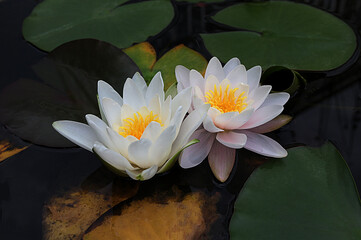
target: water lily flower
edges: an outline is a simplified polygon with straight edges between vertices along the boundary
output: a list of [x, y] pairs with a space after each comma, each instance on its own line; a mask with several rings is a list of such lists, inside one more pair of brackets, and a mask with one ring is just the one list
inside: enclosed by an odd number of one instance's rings
[[191, 102], [191, 88], [186, 88], [178, 93], [173, 99], [170, 95], [165, 100], [164, 85], [160, 72], [158, 72], [148, 86], [141, 75], [137, 73], [131, 78], [126, 79], [123, 91], [123, 98], [107, 83], [100, 80], [98, 84], [98, 100], [102, 119], [90, 114], [85, 116], [88, 124], [65, 120], [53, 122], [53, 127], [66, 138], [83, 148], [93, 152], [98, 155], [107, 167], [118, 174], [128, 176], [137, 180], [148, 180], [157, 173], [165, 172], [173, 166], [182, 150], [199, 141], [195, 140], [189, 142], [190, 137], [197, 128], [201, 125], [209, 106], [201, 106], [195, 110], [184, 119]]
[[203, 104], [209, 104], [211, 105], [203, 122], [203, 127], [194, 132], [191, 138], [197, 138], [201, 142], [196, 146], [192, 146], [186, 149], [182, 154], [180, 158], [180, 165], [184, 168], [190, 168], [199, 164], [208, 156], [208, 160], [211, 168], [215, 176], [222, 182], [226, 181], [234, 165], [236, 149], [245, 148], [259, 154], [270, 157], [281, 158], [286, 156], [287, 152], [280, 144], [268, 137], [259, 133], [264, 133], [268, 130], [278, 128], [274, 126], [280, 123], [279, 127], [286, 122], [284, 118], [276, 118], [284, 109], [283, 105], [287, 102], [290, 97], [288, 93], [270, 93], [271, 85], [260, 86], [260, 79], [262, 70], [260, 66], [255, 66], [247, 71], [244, 65], [241, 64], [238, 58], [234, 58], [228, 61], [223, 68], [218, 58], [214, 57], [210, 61], [207, 67], [204, 78], [198, 71], [190, 70], [182, 66], [176, 66], [177, 89], [181, 91], [186, 88], [192, 87], [193, 97], [191, 106], [189, 112], [193, 111]]

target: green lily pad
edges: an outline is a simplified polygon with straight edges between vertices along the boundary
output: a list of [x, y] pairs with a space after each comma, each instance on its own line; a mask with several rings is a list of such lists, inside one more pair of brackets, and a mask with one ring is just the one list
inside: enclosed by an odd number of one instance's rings
[[85, 121], [84, 115], [90, 113], [100, 116], [97, 99], [97, 82], [101, 79], [112, 85], [121, 94], [126, 79], [133, 76], [135, 72], [140, 71], [133, 61], [120, 49], [108, 43], [91, 39], [84, 39], [70, 42], [58, 47], [45, 58], [32, 67], [39, 79], [34, 80], [24, 79], [19, 80], [8, 86], [0, 92], [0, 122], [8, 127], [10, 131], [23, 139], [36, 144], [52, 147], [69, 147], [75, 145], [53, 129], [52, 122], [59, 120], [71, 120], [81, 122]]
[[264, 240], [283, 239], [302, 240], [306, 239], [313, 240], [338, 240], [342, 239], [353, 240], [361, 239], [361, 206], [359, 196], [349, 168], [336, 148], [331, 143], [327, 143], [320, 148], [302, 147], [293, 148], [288, 150], [289, 156], [283, 159], [270, 160], [257, 169], [249, 178], [240, 193], [235, 205], [235, 210], [230, 225], [231, 239]]
[[279, 1], [269, 1], [260, 3], [243, 3], [231, 6], [221, 11], [215, 15], [213, 19], [224, 24], [240, 29], [236, 31], [207, 34], [201, 34], [207, 48], [213, 55], [218, 57], [224, 62], [235, 56], [239, 57], [243, 63], [249, 68], [255, 65], [261, 65], [263, 69], [273, 66], [282, 66], [293, 69], [304, 70], [330, 70], [340, 66], [348, 61], [356, 49], [356, 37], [353, 31], [346, 23], [334, 16], [321, 10], [303, 4]]
[[160, 0], [148, 1], [125, 4], [128, 0], [116, 0], [112, 1], [94, 0], [90, 0], [85, 2], [81, 0], [66, 1], [50, 0], [45, 0], [37, 5], [32, 12], [30, 16], [25, 19], [23, 25], [23, 34], [25, 39], [39, 48], [46, 51], [50, 51], [62, 44], [73, 40], [87, 38], [92, 38], [108, 42], [118, 47], [123, 48], [129, 46], [134, 43], [144, 41], [150, 36], [158, 33], [170, 23], [174, 15], [173, 6], [169, 0]]
[[153, 46], [146, 42], [144, 42], [123, 50], [138, 66], [141, 70], [145, 79], [148, 83], [157, 72], [161, 71], [164, 82], [165, 89], [168, 89], [172, 84], [176, 83], [175, 70], [176, 65], [182, 65], [190, 69], [194, 69], [204, 74], [206, 68], [208, 63], [206, 59], [199, 53], [189, 48], [182, 44], [178, 45], [167, 52], [158, 60], [157, 59], [156, 52], [153, 47]]

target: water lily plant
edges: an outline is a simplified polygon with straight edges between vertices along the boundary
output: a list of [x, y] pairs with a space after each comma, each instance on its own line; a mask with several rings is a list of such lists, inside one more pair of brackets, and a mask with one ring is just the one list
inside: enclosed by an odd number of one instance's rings
[[163, 79], [158, 71], [148, 86], [141, 75], [137, 72], [132, 78], [128, 78], [125, 83], [122, 97], [108, 84], [104, 81], [98, 81], [98, 100], [102, 118], [89, 114], [85, 116], [87, 124], [66, 120], [53, 122], [53, 126], [60, 134], [81, 147], [97, 154], [106, 166], [118, 174], [128, 176], [137, 180], [148, 180], [157, 173], [165, 172], [173, 166], [182, 150], [199, 141], [195, 140], [189, 141], [190, 137], [201, 124], [208, 110], [208, 105], [201, 106], [184, 118], [191, 104], [191, 88], [186, 88], [181, 91], [173, 98], [169, 96], [165, 98]]
[[200, 143], [196, 146], [192, 146], [183, 151], [180, 158], [180, 165], [184, 168], [191, 168], [201, 163], [208, 155], [208, 159], [211, 169], [218, 180], [222, 182], [226, 181], [233, 167], [235, 160], [236, 149], [245, 148], [256, 153], [269, 157], [282, 158], [287, 156], [287, 152], [282, 146], [272, 139], [260, 133], [268, 132], [272, 128], [273, 130], [278, 123], [280, 127], [284, 123], [277, 118], [277, 123], [275, 119], [284, 109], [283, 105], [289, 100], [289, 93], [270, 93], [271, 89], [269, 85], [260, 86], [260, 79], [262, 70], [260, 66], [255, 66], [247, 71], [244, 65], [241, 64], [238, 58], [234, 58], [228, 61], [223, 68], [218, 58], [214, 57], [210, 61], [207, 67], [204, 77], [198, 72], [194, 70], [190, 70], [182, 66], [176, 66], [177, 87], [179, 92], [192, 86], [192, 103], [189, 109], [190, 113], [204, 104], [209, 104], [211, 105], [203, 122], [203, 126], [199, 129], [195, 131], [191, 138], [199, 139]]

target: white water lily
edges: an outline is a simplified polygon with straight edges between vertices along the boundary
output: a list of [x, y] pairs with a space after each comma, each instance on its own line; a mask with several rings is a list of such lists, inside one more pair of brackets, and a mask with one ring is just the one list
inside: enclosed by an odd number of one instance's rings
[[190, 70], [182, 66], [176, 66], [177, 87], [179, 92], [191, 86], [193, 90], [193, 100], [189, 112], [193, 111], [203, 104], [211, 104], [206, 117], [203, 122], [203, 127], [199, 129], [193, 134], [192, 138], [197, 138], [201, 142], [196, 146], [187, 148], [182, 154], [180, 158], [180, 165], [184, 168], [190, 168], [199, 164], [208, 156], [208, 160], [211, 168], [214, 174], [220, 181], [224, 182], [228, 177], [234, 165], [236, 149], [244, 148], [265, 156], [280, 158], [287, 156], [287, 152], [280, 144], [268, 137], [261, 134], [265, 132], [272, 127], [275, 128], [274, 120], [283, 110], [283, 105], [289, 100], [289, 93], [270, 93], [272, 86], [260, 86], [261, 66], [255, 66], [247, 71], [244, 65], [241, 64], [238, 58], [234, 58], [228, 61], [223, 68], [218, 59], [214, 57], [210, 61], [207, 67], [204, 78], [198, 71]]
[[98, 99], [102, 119], [92, 114], [86, 115], [87, 124], [66, 120], [53, 122], [53, 126], [60, 134], [81, 147], [97, 154], [108, 168], [121, 175], [127, 175], [136, 180], [148, 180], [157, 173], [166, 171], [172, 167], [181, 151], [185, 148], [197, 142], [196, 140], [189, 142], [190, 137], [201, 124], [210, 106], [201, 106], [197, 108], [183, 120], [191, 103], [191, 88], [187, 88], [181, 91], [173, 98], [169, 95], [165, 100], [164, 85], [160, 72], [158, 72], [148, 86], [141, 75], [137, 73], [131, 78], [126, 79], [123, 91], [123, 98], [107, 83], [100, 80], [98, 84]]

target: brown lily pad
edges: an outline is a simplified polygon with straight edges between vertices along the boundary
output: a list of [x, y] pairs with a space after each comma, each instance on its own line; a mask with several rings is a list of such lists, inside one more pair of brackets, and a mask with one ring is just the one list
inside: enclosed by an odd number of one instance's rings
[[127, 239], [131, 240], [144, 239], [165, 239], [169, 240], [188, 239], [204, 239], [211, 225], [217, 218], [216, 204], [219, 197], [217, 194], [210, 197], [204, 193], [196, 192], [192, 192], [187, 194], [176, 194], [176, 196], [161, 196], [157, 195], [132, 202], [128, 205], [122, 207], [119, 215], [116, 210], [112, 214], [108, 214], [90, 228], [84, 236], [83, 240], [104, 239]]
[[26, 149], [29, 146], [24, 146], [22, 147], [16, 146], [11, 143], [7, 140], [4, 140], [0, 141], [0, 162], [1, 162], [10, 157]]
[[81, 189], [74, 189], [61, 195], [52, 198], [45, 204], [43, 214], [43, 225], [44, 239], [49, 240], [71, 240], [81, 239], [86, 229], [103, 214], [110, 209], [121, 202], [135, 195], [138, 190], [138, 183], [129, 181], [121, 181], [119, 182], [114, 182], [99, 191], [92, 191]]

